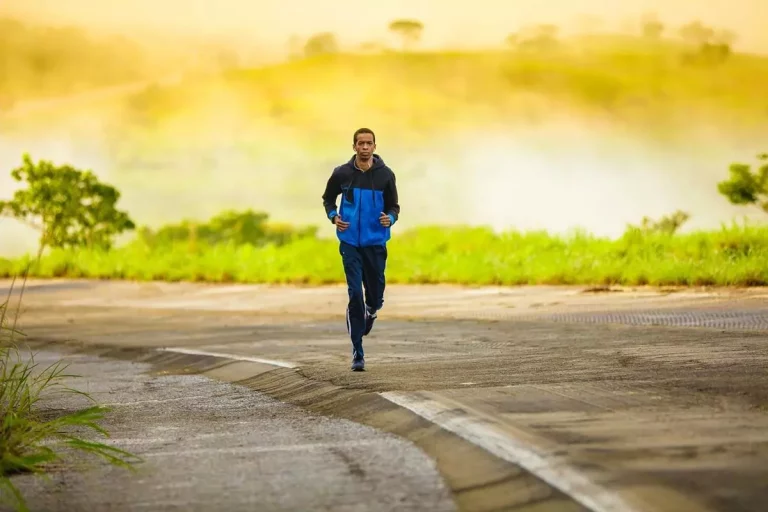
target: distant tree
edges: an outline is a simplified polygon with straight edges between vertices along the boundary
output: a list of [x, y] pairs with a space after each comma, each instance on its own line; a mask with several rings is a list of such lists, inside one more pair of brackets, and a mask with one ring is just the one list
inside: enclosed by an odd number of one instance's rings
[[658, 220], [651, 219], [647, 216], [643, 217], [639, 226], [630, 225], [627, 234], [635, 233], [650, 234], [655, 234], [659, 233], [673, 235], [690, 219], [690, 214], [681, 210], [677, 210], [671, 214], [663, 216]]
[[250, 210], [243, 211], [225, 210], [204, 223], [185, 219], [179, 223], [166, 225], [155, 231], [147, 227], [140, 228], [139, 238], [146, 244], [153, 248], [169, 246], [182, 242], [201, 247], [228, 244], [262, 246], [268, 244], [283, 245], [297, 239], [317, 236], [317, 226], [299, 227], [268, 222], [269, 217], [268, 213]]
[[552, 24], [542, 24], [526, 28], [515, 34], [514, 41], [508, 37], [507, 42], [512, 44], [521, 50], [535, 51], [539, 52], [552, 50], [559, 46], [558, 36], [559, 34], [559, 27]]
[[727, 198], [730, 203], [738, 205], [755, 205], [768, 214], [768, 153], [764, 153], [757, 156], [758, 161], [762, 163], [753, 173], [751, 165], [740, 163], [733, 163], [729, 168], [729, 179], [718, 183], [718, 191]]
[[125, 231], [132, 230], [136, 227], [126, 213], [117, 209], [116, 204], [121, 194], [113, 187], [100, 182], [92, 172], [79, 170], [69, 165], [57, 166], [48, 161], [33, 162], [30, 156], [25, 153], [22, 166], [12, 170], [10, 175], [18, 182], [26, 182], [27, 188], [16, 191], [11, 201], [0, 201], [0, 214], [15, 218], [40, 231], [40, 252], [46, 247], [72, 247], [81, 246], [111, 248], [113, 237]]
[[309, 38], [304, 45], [304, 55], [307, 57], [312, 57], [322, 55], [326, 55], [338, 53], [339, 47], [336, 37], [333, 33], [327, 32], [316, 34]]
[[508, 46], [513, 48], [517, 46], [520, 40], [520, 35], [517, 33], [510, 33], [505, 39], [505, 44]]
[[404, 50], [411, 49], [415, 44], [419, 42], [423, 34], [424, 26], [421, 21], [409, 19], [399, 19], [390, 23], [389, 28], [390, 31], [400, 36], [402, 40]]
[[711, 42], [711, 39], [714, 37], [715, 33], [714, 29], [706, 26], [699, 21], [694, 21], [681, 27], [679, 33], [683, 40], [688, 43], [695, 46], [700, 47], [705, 44]]
[[659, 40], [665, 29], [664, 25], [655, 14], [648, 14], [643, 17], [642, 24], [642, 34], [644, 38], [651, 40]]
[[688, 54], [684, 55], [684, 62], [688, 63], [711, 64], [719, 64], [727, 60], [732, 52], [732, 45], [736, 37], [733, 32], [726, 30], [719, 30], [703, 25], [699, 20], [685, 25], [680, 30], [680, 34], [684, 41], [696, 48], [696, 52], [692, 54]]

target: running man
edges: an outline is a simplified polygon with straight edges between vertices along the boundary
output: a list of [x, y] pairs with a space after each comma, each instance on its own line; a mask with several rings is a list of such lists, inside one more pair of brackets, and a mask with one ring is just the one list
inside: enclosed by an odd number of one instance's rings
[[[346, 313], [347, 328], [352, 342], [352, 371], [361, 371], [365, 369], [363, 337], [370, 333], [378, 312], [383, 306], [387, 252], [386, 244], [390, 238], [390, 228], [398, 219], [400, 210], [394, 173], [375, 152], [376, 146], [375, 135], [371, 129], [361, 128], [353, 134], [353, 147], [355, 154], [349, 161], [335, 168], [328, 181], [322, 198], [327, 216], [336, 227], [342, 261], [348, 287], [349, 302]], [[339, 195], [343, 196], [339, 209], [336, 203]]]

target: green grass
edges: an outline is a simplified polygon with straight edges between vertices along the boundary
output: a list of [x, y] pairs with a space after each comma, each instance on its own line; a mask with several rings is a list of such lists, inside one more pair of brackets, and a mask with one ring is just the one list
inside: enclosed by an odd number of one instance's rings
[[[100, 442], [89, 440], [83, 434], [88, 430], [108, 437], [108, 432], [98, 424], [110, 409], [95, 404], [89, 395], [68, 386], [66, 381], [78, 376], [66, 373], [67, 365], [60, 361], [43, 368], [36, 361], [33, 353], [23, 354], [19, 341], [23, 334], [18, 328], [18, 307], [12, 312], [12, 291], [4, 301], [0, 305], [0, 500], [14, 505], [20, 511], [28, 510], [25, 498], [13, 482], [12, 476], [24, 473], [44, 474], [51, 463], [62, 460], [67, 453], [73, 450], [100, 457], [115, 465], [128, 468], [139, 459], [127, 452]], [[40, 413], [38, 405], [42, 399], [51, 400], [66, 394], [75, 394], [87, 399], [94, 404], [75, 411], [57, 415], [52, 418]]]
[[[717, 231], [682, 234], [646, 234], [631, 230], [619, 239], [600, 238], [583, 233], [557, 237], [543, 232], [497, 234], [486, 228], [422, 228], [404, 233], [395, 232], [389, 246], [388, 283], [447, 283], [473, 285], [573, 284], [590, 285], [616, 284], [625, 285], [754, 286], [768, 284], [768, 227], [730, 226]], [[56, 250], [43, 257], [34, 275], [38, 277], [63, 277], [144, 280], [311, 284], [338, 283], [344, 281], [337, 241], [308, 238], [284, 245], [258, 248], [247, 245], [221, 245], [209, 247], [194, 247], [184, 243], [152, 249], [137, 242], [110, 251]], [[0, 276], [12, 274], [27, 263], [26, 259], [0, 261]]]

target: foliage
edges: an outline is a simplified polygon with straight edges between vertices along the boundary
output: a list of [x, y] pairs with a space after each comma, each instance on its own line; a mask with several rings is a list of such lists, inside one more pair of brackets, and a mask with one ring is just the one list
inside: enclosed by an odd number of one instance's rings
[[728, 199], [732, 204], [741, 205], [757, 205], [768, 214], [768, 152], [757, 156], [757, 160], [764, 163], [753, 173], [751, 165], [740, 163], [734, 163], [729, 167], [730, 178], [718, 183], [718, 191]]
[[657, 222], [646, 216], [642, 218], [640, 226], [629, 226], [628, 232], [636, 230], [645, 234], [674, 234], [690, 219], [690, 215], [686, 212], [678, 210], [669, 215], [663, 216]]
[[22, 166], [11, 171], [11, 176], [18, 182], [26, 182], [27, 188], [16, 191], [11, 201], [0, 201], [0, 215], [11, 216], [41, 231], [40, 247], [61, 247], [85, 245], [91, 247], [111, 247], [113, 237], [127, 230], [132, 230], [135, 226], [126, 213], [115, 208], [120, 195], [114, 187], [101, 183], [91, 171], [82, 171], [69, 165], [57, 166], [45, 160], [34, 163], [29, 155], [25, 153]]
[[339, 53], [339, 46], [336, 37], [333, 33], [327, 32], [312, 35], [306, 42], [304, 46], [304, 55], [307, 57], [313, 57], [321, 55], [327, 55]]
[[411, 19], [400, 19], [392, 21], [389, 25], [389, 30], [401, 37], [402, 41], [404, 51], [411, 48], [421, 39], [424, 29], [423, 23], [417, 20]]
[[659, 20], [657, 16], [652, 14], [648, 14], [642, 18], [642, 33], [643, 37], [649, 40], [659, 40], [664, 32], [665, 27], [663, 23]]
[[736, 36], [733, 32], [725, 30], [719, 30], [705, 25], [699, 21], [694, 21], [681, 27], [679, 33], [683, 40], [698, 50], [694, 53], [688, 53], [684, 55], [683, 61], [688, 64], [719, 64], [727, 60], [730, 56], [732, 52], [731, 48]]
[[[426, 227], [397, 234], [390, 243], [387, 277], [389, 283], [448, 283], [478, 285], [568, 284], [602, 285], [607, 284], [636, 285], [768, 285], [768, 227], [732, 226], [713, 231], [678, 234], [660, 231], [628, 230], [624, 236], [612, 239], [581, 233], [559, 236], [541, 232], [523, 233], [515, 231], [496, 233], [487, 228], [455, 227]], [[259, 247], [226, 243], [192, 251], [184, 245], [153, 248], [137, 244], [109, 250], [56, 250], [41, 260], [35, 275], [41, 277], [79, 277], [142, 280], [316, 284], [345, 282], [338, 253], [338, 242], [334, 239], [303, 238], [282, 246], [270, 245]], [[0, 276], [12, 273], [28, 261], [22, 258], [0, 264]]]
[[[10, 317], [11, 296], [14, 288], [12, 283], [8, 295], [0, 306], [0, 497], [5, 501], [13, 502], [19, 511], [27, 511], [26, 500], [12, 481], [11, 476], [22, 473], [44, 473], [50, 463], [62, 460], [65, 453], [73, 450], [100, 457], [114, 465], [130, 469], [141, 459], [125, 451], [100, 442], [87, 439], [85, 435], [88, 431], [108, 437], [108, 433], [99, 423], [110, 409], [95, 404], [72, 412], [64, 413], [49, 419], [42, 418], [37, 408], [41, 400], [49, 400], [69, 394], [81, 396], [93, 402], [89, 394], [70, 388], [65, 381], [77, 377], [66, 373], [67, 366], [60, 361], [44, 368], [39, 367], [32, 353], [25, 357], [20, 352], [17, 341], [23, 334], [17, 329], [18, 307], [12, 323]], [[23, 286], [19, 304], [23, 295]]]
[[168, 247], [184, 242], [189, 247], [206, 247], [225, 244], [260, 246], [270, 244], [283, 245], [295, 240], [310, 237], [315, 237], [317, 230], [316, 226], [302, 227], [269, 223], [267, 213], [248, 210], [241, 212], [228, 210], [217, 215], [207, 222], [199, 223], [189, 220], [185, 220], [177, 224], [166, 225], [154, 231], [146, 226], [139, 231], [139, 240], [151, 248]]

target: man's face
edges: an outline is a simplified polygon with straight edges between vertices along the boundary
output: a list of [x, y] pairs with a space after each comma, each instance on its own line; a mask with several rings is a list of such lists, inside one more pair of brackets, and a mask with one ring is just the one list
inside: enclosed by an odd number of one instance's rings
[[372, 155], [376, 148], [376, 144], [375, 144], [373, 139], [373, 135], [369, 133], [362, 133], [357, 136], [357, 140], [353, 146], [353, 148], [357, 155], [363, 160], [368, 160]]

